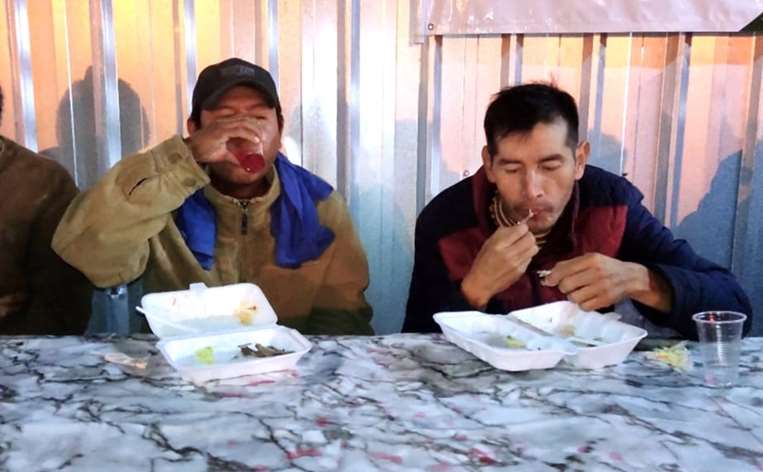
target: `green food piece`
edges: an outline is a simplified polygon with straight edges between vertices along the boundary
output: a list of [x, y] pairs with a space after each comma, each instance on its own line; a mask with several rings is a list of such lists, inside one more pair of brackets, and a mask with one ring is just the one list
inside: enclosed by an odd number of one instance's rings
[[209, 365], [214, 363], [214, 352], [212, 346], [208, 346], [197, 350], [195, 353], [196, 358], [200, 363]]
[[522, 341], [518, 339], [511, 336], [507, 336], [506, 339], [506, 344], [509, 348], [513, 348], [518, 349], [527, 347], [526, 346], [526, 344]]

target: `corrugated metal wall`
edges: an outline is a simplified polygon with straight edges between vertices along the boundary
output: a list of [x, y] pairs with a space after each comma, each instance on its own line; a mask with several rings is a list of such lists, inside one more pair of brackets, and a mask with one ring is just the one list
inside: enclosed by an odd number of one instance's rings
[[269, 68], [278, 82], [286, 119], [284, 147], [291, 158], [330, 181], [345, 194], [369, 257], [372, 283], [367, 295], [375, 307], [374, 325], [379, 333], [398, 330], [403, 316], [410, 274], [414, 220], [423, 205], [441, 190], [478, 169], [483, 138], [480, 122], [491, 95], [502, 86], [535, 80], [551, 80], [571, 92], [581, 105], [582, 132], [593, 144], [593, 163], [626, 175], [644, 191], [647, 205], [680, 236], [689, 239], [701, 254], [734, 270], [753, 299], [758, 315], [763, 316], [763, 109], [760, 101], [763, 67], [763, 36], [667, 34], [631, 35], [520, 35], [418, 38], [414, 36], [416, 0], [0, 0], [0, 81], [8, 97], [1, 133], [62, 162], [85, 189], [121, 157], [183, 131], [195, 75], [205, 66], [234, 54]]

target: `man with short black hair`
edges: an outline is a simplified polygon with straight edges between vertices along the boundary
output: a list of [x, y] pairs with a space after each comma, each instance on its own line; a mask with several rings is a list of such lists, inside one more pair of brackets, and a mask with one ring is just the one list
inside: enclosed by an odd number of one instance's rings
[[676, 239], [641, 203], [643, 195], [626, 179], [587, 164], [591, 145], [578, 141], [578, 112], [572, 96], [548, 84], [528, 84], [505, 89], [496, 95], [487, 110], [484, 122], [487, 143], [482, 152], [483, 167], [473, 176], [454, 185], [432, 200], [417, 219], [415, 242], [415, 259], [404, 330], [426, 332], [438, 330], [431, 317], [435, 312], [477, 309], [496, 314], [561, 300], [570, 300], [586, 310], [604, 310], [629, 298], [641, 315], [655, 325], [669, 327], [690, 338], [696, 338], [696, 328], [690, 316], [695, 312], [718, 309], [736, 310], [751, 315], [749, 300], [730, 272], [696, 255], [686, 241]]
[[279, 316], [279, 322], [310, 334], [370, 334], [371, 309], [363, 295], [368, 283], [368, 263], [342, 197], [320, 178], [292, 163], [279, 151], [284, 122], [280, 102], [273, 79], [265, 69], [237, 58], [231, 58], [203, 69], [193, 90], [191, 115], [187, 121], [188, 139], [174, 136], [146, 152], [121, 160], [97, 185], [74, 200], [63, 219], [53, 241], [54, 249], [66, 260], [84, 272], [96, 286], [107, 287], [129, 282], [142, 276], [145, 291], [181, 290], [198, 281], [210, 286], [253, 281], [260, 286]]
[[[83, 334], [89, 321], [91, 287], [83, 276], [59, 258], [50, 247], [54, 231], [67, 206], [78, 192], [72, 179], [62, 166], [27, 149], [5, 137], [0, 135], [0, 334]], [[0, 87], [0, 121], [3, 113], [4, 97]]]

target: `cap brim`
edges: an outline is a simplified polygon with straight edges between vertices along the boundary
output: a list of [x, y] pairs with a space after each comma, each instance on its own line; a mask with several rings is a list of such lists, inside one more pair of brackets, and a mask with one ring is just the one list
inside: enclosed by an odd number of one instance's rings
[[278, 97], [273, 95], [267, 90], [263, 84], [248, 78], [240, 78], [226, 83], [219, 87], [216, 91], [211, 94], [200, 104], [202, 109], [209, 109], [214, 106], [223, 95], [233, 87], [244, 85], [252, 87], [262, 94], [268, 102], [268, 106], [275, 108], [279, 103]]

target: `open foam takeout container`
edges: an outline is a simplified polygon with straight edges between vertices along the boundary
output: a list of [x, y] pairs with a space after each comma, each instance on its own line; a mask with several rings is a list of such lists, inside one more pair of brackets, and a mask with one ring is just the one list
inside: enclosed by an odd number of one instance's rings
[[[444, 312], [435, 314], [434, 319], [441, 328], [446, 339], [491, 365], [502, 370], [519, 371], [552, 368], [562, 360], [580, 368], [594, 369], [621, 363], [647, 333], [643, 329], [618, 321], [619, 316], [613, 313], [604, 315], [594, 312], [583, 311], [574, 303], [563, 301], [512, 312], [509, 315], [552, 335], [547, 336], [513, 321], [510, 316], [492, 315], [474, 311], [460, 312]], [[570, 336], [596, 341], [596, 347], [576, 344], [569, 340]], [[507, 335], [517, 341], [512, 345], [507, 340]]]
[[[154, 293], [142, 296], [141, 305], [151, 329], [160, 339], [157, 345], [168, 363], [180, 373], [182, 377], [195, 383], [274, 371], [293, 369], [298, 361], [311, 347], [311, 343], [296, 330], [277, 325], [277, 316], [261, 289], [254, 284], [245, 283], [209, 288], [202, 284], [192, 284], [189, 290]], [[245, 345], [255, 346], [255, 342], [282, 350], [290, 353], [266, 357], [244, 356], [238, 346]], [[211, 348], [202, 357], [197, 354], [204, 348]]]

